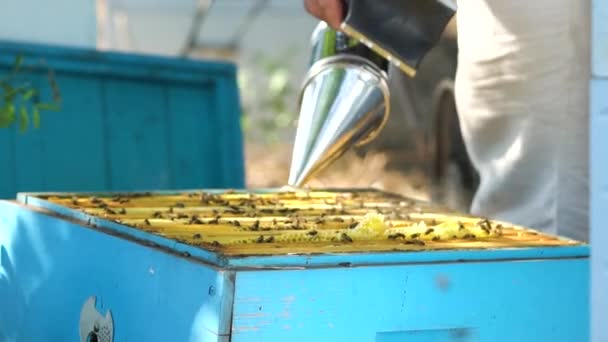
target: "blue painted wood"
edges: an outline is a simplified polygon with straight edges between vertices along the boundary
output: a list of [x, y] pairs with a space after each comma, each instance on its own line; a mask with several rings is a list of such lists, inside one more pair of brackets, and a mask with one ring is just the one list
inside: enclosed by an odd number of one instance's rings
[[[42, 112], [41, 123], [43, 129], [29, 131], [23, 136], [35, 136], [40, 135], [44, 144], [40, 162], [45, 181], [45, 188], [65, 189], [64, 191], [91, 191], [101, 188], [110, 188], [110, 183], [105, 171], [106, 151], [103, 118], [103, 102], [100, 96], [102, 83], [98, 80], [68, 75], [59, 75], [57, 81], [61, 84], [64, 101], [61, 113], [49, 112]], [[40, 91], [44, 94], [48, 94], [50, 90], [47, 82], [42, 82]], [[26, 186], [30, 179], [25, 174], [20, 177], [21, 182]], [[28, 163], [27, 158], [24, 165], [20, 165], [19, 169], [27, 171]], [[86, 109], [86, 115], [83, 115], [83, 109]]]
[[116, 80], [112, 79], [106, 81], [104, 85], [104, 101], [107, 107], [106, 121], [109, 146], [111, 185], [111, 190], [127, 191], [147, 189], [158, 187], [165, 189], [171, 188], [170, 179], [170, 163], [169, 146], [170, 142], [167, 135], [166, 102], [163, 84], [141, 84], [128, 80]]
[[184, 81], [188, 82], [214, 84], [219, 79], [225, 77], [232, 78], [236, 72], [236, 66], [232, 63], [220, 61], [204, 62], [183, 58], [163, 57], [146, 54], [111, 52], [93, 50], [74, 47], [40, 44], [29, 44], [0, 40], [0, 66], [10, 67], [14, 61], [14, 56], [20, 54], [24, 56], [27, 64], [34, 66], [38, 65], [41, 60], [48, 66], [52, 66], [54, 70], [60, 73], [74, 73], [84, 75], [94, 75], [107, 77], [112, 76], [116, 77], [141, 78], [153, 81]]
[[[176, 113], [169, 117], [169, 131], [171, 144], [170, 149], [173, 156], [171, 169], [177, 171], [170, 183], [175, 188], [190, 189], [202, 186], [207, 187], [222, 181], [222, 174], [218, 167], [197, 168], [197, 165], [203, 165], [217, 158], [216, 153], [223, 148], [218, 145], [220, 139], [210, 139], [202, 144], [199, 136], [215, 137], [214, 132], [222, 131], [217, 128], [217, 118], [210, 115], [200, 115], [214, 112], [214, 89], [210, 88], [204, 89], [195, 89], [182, 84], [168, 90], [167, 98], [171, 113]], [[225, 146], [227, 150], [235, 151], [230, 147]]]
[[[415, 342], [432, 341], [519, 341], [540, 341], [567, 342], [588, 340], [589, 303], [588, 288], [589, 265], [586, 259], [565, 260], [473, 263], [450, 263], [405, 266], [239, 272], [236, 278], [231, 341], [411, 341]], [[462, 338], [445, 339], [447, 330]]]
[[98, 309], [103, 313], [111, 309], [115, 330], [115, 341], [229, 341], [232, 296], [234, 289], [234, 276], [232, 272], [213, 269], [179, 256], [152, 248], [146, 248], [132, 241], [100, 233], [92, 229], [80, 227], [75, 223], [23, 208], [13, 203], [0, 201], [0, 306], [0, 341], [79, 341], [78, 332], [80, 309], [89, 296], [97, 296]]
[[24, 68], [33, 70], [31, 76], [41, 91], [43, 100], [48, 100], [50, 92], [45, 81], [47, 66], [55, 71], [63, 99], [62, 111], [58, 113], [44, 113], [41, 130], [31, 130], [24, 135], [8, 130], [0, 130], [0, 154], [6, 163], [0, 170], [0, 182], [11, 184], [0, 188], [0, 198], [14, 198], [18, 191], [52, 191], [73, 192], [94, 191], [205, 188], [242, 188], [245, 182], [240, 110], [235, 66], [229, 63], [197, 61], [142, 55], [101, 52], [83, 49], [41, 45], [22, 44], [0, 41], [0, 74], [11, 66], [17, 53], [25, 56]]
[[608, 18], [608, 2], [604, 0], [592, 0], [592, 66], [593, 74], [597, 77], [608, 77], [608, 21], [605, 19]]
[[589, 246], [572, 246], [556, 248], [551, 247], [535, 248], [519, 248], [487, 250], [430, 251], [420, 252], [362, 253], [311, 255], [287, 255], [269, 256], [227, 257], [220, 254], [184, 244], [156, 235], [126, 226], [46, 201], [35, 194], [19, 194], [18, 199], [21, 203], [38, 208], [42, 208], [66, 217], [89, 223], [108, 230], [165, 247], [178, 253], [188, 253], [194, 258], [222, 267], [237, 269], [251, 269], [285, 267], [334, 267], [346, 264], [351, 266], [401, 264], [412, 264], [463, 261], [482, 261], [542, 259], [589, 258]]
[[15, 144], [14, 130], [7, 130], [3, 133], [0, 133], [0, 147], [3, 151], [0, 155], [0, 177], [0, 192], [9, 193], [17, 193], [16, 178]]
[[606, 327], [605, 320], [608, 315], [608, 252], [605, 247], [608, 242], [608, 232], [605, 227], [608, 220], [608, 156], [606, 148], [608, 147], [608, 101], [608, 79], [596, 79], [591, 81], [590, 145], [590, 158], [591, 162], [590, 169], [591, 173], [590, 178], [590, 218], [592, 247], [593, 251], [591, 260], [592, 266], [591, 294], [592, 304], [592, 341], [608, 341], [608, 327]]

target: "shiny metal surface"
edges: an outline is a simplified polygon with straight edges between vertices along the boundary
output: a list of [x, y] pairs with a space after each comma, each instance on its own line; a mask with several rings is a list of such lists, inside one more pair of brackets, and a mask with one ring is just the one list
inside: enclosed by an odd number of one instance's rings
[[382, 129], [388, 117], [389, 109], [389, 91], [386, 73], [371, 61], [365, 58], [349, 54], [340, 54], [329, 57], [323, 57], [313, 65], [308, 74], [301, 93], [300, 104], [300, 114], [294, 147], [288, 184], [295, 187], [301, 187], [312, 177], [344, 153], [351, 147], [364, 144], [373, 139]]

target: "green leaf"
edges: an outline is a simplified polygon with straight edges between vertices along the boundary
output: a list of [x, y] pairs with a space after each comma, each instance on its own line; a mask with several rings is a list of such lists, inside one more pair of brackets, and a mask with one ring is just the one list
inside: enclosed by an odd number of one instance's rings
[[51, 111], [59, 111], [60, 109], [59, 105], [54, 103], [38, 103], [34, 105], [36, 106], [35, 107], [40, 110]]
[[0, 113], [0, 127], [4, 128], [8, 127], [13, 123], [15, 119], [14, 106], [11, 104], [6, 104], [1, 108]]
[[25, 91], [25, 92], [22, 96], [23, 100], [26, 101], [30, 100], [35, 94], [36, 96], [36, 90], [34, 89], [29, 89]]
[[34, 128], [38, 129], [40, 125], [40, 112], [38, 108], [34, 106], [32, 109], [32, 119]]
[[27, 129], [29, 122], [29, 118], [28, 114], [27, 109], [23, 104], [20, 108], [20, 121], [19, 119], [20, 130], [21, 132], [25, 132]]

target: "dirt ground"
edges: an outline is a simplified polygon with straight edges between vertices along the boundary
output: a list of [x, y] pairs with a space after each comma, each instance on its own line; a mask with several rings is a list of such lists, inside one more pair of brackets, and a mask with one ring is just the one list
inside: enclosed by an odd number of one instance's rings
[[[369, 153], [364, 157], [359, 157], [352, 152], [345, 155], [307, 185], [314, 188], [332, 187], [347, 188], [365, 188], [369, 187], [401, 194], [405, 196], [427, 201], [431, 199], [427, 180], [423, 172], [418, 170], [407, 171], [398, 171], [387, 168], [388, 162], [394, 157], [383, 153]], [[284, 144], [268, 146], [248, 144], [245, 151], [246, 155], [247, 183], [249, 188], [272, 187], [281, 187], [287, 183], [292, 150], [290, 145]]]

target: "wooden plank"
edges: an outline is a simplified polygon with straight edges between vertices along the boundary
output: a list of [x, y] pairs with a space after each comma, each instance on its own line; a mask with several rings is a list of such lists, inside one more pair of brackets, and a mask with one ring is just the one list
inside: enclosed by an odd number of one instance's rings
[[31, 44], [14, 42], [0, 41], [0, 66], [10, 67], [14, 61], [15, 55], [20, 54], [25, 57], [24, 66], [38, 66], [41, 59], [58, 73], [76, 73], [94, 78], [121, 77], [160, 82], [167, 81], [183, 81], [192, 82], [197, 84], [202, 83], [214, 82], [220, 77], [236, 78], [236, 68], [234, 63], [218, 61], [205, 61], [183, 58], [177, 58], [145, 54], [99, 51], [92, 49], [59, 46], [44, 44]]
[[[471, 333], [477, 336], [479, 341], [544, 341], [567, 342], [588, 340], [589, 300], [588, 296], [589, 272], [587, 259], [566, 259], [562, 260], [529, 260], [516, 262], [444, 263], [419, 265], [237, 272], [231, 342], [265, 340], [284, 341], [390, 341], [385, 334], [400, 334], [398, 341], [477, 341]], [[443, 329], [453, 330], [450, 339], [424, 339]], [[424, 333], [416, 336], [414, 332]]]
[[[46, 179], [46, 144], [44, 131], [40, 130], [33, 130], [30, 125], [27, 132], [23, 133], [17, 131], [15, 134], [15, 169], [16, 171], [15, 184], [16, 191], [20, 192], [27, 191], [48, 191]], [[29, 78], [31, 85], [35, 88], [41, 88], [46, 81], [45, 75], [39, 74], [32, 74]], [[17, 123], [16, 128], [20, 125]], [[15, 109], [19, 112], [19, 108]]]
[[608, 341], [608, 329], [605, 324], [605, 317], [608, 317], [608, 258], [608, 252], [605, 247], [608, 242], [608, 155], [606, 149], [608, 145], [608, 99], [608, 79], [596, 79], [591, 82], [590, 147], [591, 172], [590, 181], [590, 212], [591, 240], [593, 252], [591, 259], [592, 274], [591, 289], [592, 315], [591, 327], [592, 333], [592, 342]]
[[[57, 81], [63, 96], [61, 112], [43, 112], [41, 119], [41, 130], [44, 136], [44, 154], [43, 154], [46, 189], [50, 191], [102, 191], [110, 186], [106, 168], [106, 129], [103, 119], [102, 89], [100, 81], [71, 75], [59, 75]], [[41, 90], [42, 94], [51, 94], [48, 83], [43, 83]]]
[[170, 187], [171, 171], [169, 160], [169, 146], [170, 142], [167, 136], [167, 104], [164, 84], [143, 84], [128, 80], [114, 79], [106, 79], [105, 84], [105, 95], [106, 121], [111, 181], [111, 189], [123, 191], [161, 188], [165, 189]]
[[16, 189], [16, 174], [15, 151], [15, 129], [0, 129], [0, 165], [2, 165], [0, 168], [0, 198], [5, 199], [15, 199]]
[[221, 156], [216, 151], [226, 149], [226, 146], [220, 146], [220, 142], [217, 138], [218, 131], [214, 124], [216, 120], [213, 107], [215, 102], [213, 98], [215, 92], [213, 84], [197, 88], [182, 84], [172, 86], [167, 90], [168, 102], [168, 132], [170, 139], [171, 173], [171, 189], [213, 188], [222, 186]]
[[236, 78], [223, 78], [218, 80], [217, 92], [216, 97], [219, 101], [216, 101], [218, 115], [216, 116], [219, 128], [218, 132], [219, 138], [223, 147], [221, 150], [222, 174], [223, 178], [221, 188], [245, 188], [245, 175], [244, 164], [237, 164], [232, 161], [237, 160], [244, 160], [243, 135], [240, 124], [241, 114], [240, 99], [236, 82]]

